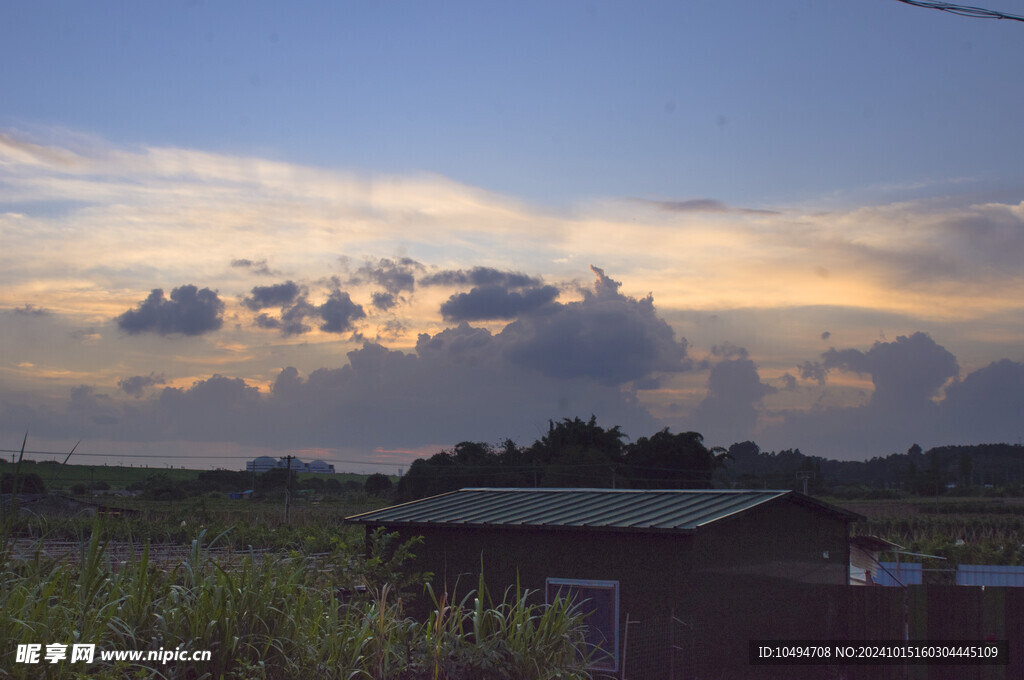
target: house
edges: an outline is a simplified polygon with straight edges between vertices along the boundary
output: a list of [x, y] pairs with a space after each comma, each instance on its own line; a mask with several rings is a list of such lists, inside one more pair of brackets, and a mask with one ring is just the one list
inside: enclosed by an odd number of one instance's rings
[[267, 456], [262, 456], [246, 462], [246, 471], [256, 472], [260, 473], [275, 469], [289, 469], [295, 472], [307, 472], [323, 474], [333, 474], [335, 470], [334, 465], [322, 460], [316, 460], [306, 463], [295, 457], [284, 457], [277, 459]]
[[327, 474], [331, 474], [335, 473], [334, 465], [322, 460], [314, 460], [306, 465], [305, 471], [313, 473]]
[[247, 462], [246, 467], [246, 471], [249, 471], [262, 473], [276, 468], [281, 467], [278, 460], [272, 457], [266, 456], [261, 456]]
[[[849, 570], [849, 525], [861, 516], [789, 490], [660, 490], [471, 488], [348, 517], [346, 521], [366, 526], [367, 533], [380, 526], [405, 538], [423, 536], [415, 568], [434, 572], [434, 592], [445, 590], [459, 597], [476, 585], [481, 569], [490, 591], [498, 594], [517, 583], [549, 601], [560, 592], [585, 601], [592, 642], [596, 647], [595, 677], [689, 677], [698, 671], [694, 664], [746, 660], [748, 641], [786, 633], [787, 617], [806, 618], [807, 612], [772, 611], [773, 602], [785, 602], [789, 592], [818, 585], [847, 585]], [[723, 629], [730, 632], [729, 644], [722, 645]], [[690, 664], [689, 676], [675, 667]]]

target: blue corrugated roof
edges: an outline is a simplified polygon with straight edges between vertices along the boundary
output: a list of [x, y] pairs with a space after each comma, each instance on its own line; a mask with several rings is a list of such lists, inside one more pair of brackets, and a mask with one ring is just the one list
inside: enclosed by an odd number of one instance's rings
[[346, 521], [365, 524], [533, 527], [549, 527], [687, 531], [784, 497], [850, 521], [860, 519], [858, 515], [787, 490], [643, 490], [515, 488], [470, 488], [348, 517]]
[[921, 563], [895, 562], [882, 561], [874, 581], [877, 586], [919, 585], [923, 583], [923, 568]]
[[960, 564], [956, 573], [956, 585], [981, 586], [1024, 587], [1024, 566], [984, 565], [966, 565]]

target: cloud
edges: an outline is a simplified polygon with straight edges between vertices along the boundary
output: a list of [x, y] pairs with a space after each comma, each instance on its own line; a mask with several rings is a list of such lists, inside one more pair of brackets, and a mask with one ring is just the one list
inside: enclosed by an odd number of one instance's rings
[[343, 333], [354, 330], [356, 321], [366, 318], [366, 312], [362, 306], [352, 301], [350, 294], [334, 288], [324, 302], [318, 305], [311, 303], [303, 289], [292, 281], [280, 285], [252, 288], [252, 295], [243, 300], [243, 304], [254, 311], [270, 306], [281, 306], [280, 317], [274, 317], [267, 313], [260, 313], [255, 318], [255, 323], [258, 328], [279, 330], [285, 335], [298, 335], [310, 332], [313, 328], [305, 322], [310, 319], [320, 319], [319, 330], [331, 333]]
[[540, 286], [543, 282], [540, 278], [527, 275], [521, 272], [503, 271], [489, 267], [478, 266], [469, 269], [451, 270], [445, 270], [420, 278], [420, 284], [424, 286], [495, 286], [514, 289]]
[[752, 436], [758, 423], [759, 413], [758, 407], [763, 397], [776, 392], [776, 388], [762, 382], [754, 362], [748, 358], [745, 348], [731, 347], [726, 356], [730, 357], [713, 365], [709, 374], [706, 395], [690, 418], [691, 427], [703, 433], [713, 441], [741, 441]]
[[733, 207], [717, 200], [703, 198], [678, 201], [664, 201], [640, 199], [633, 200], [652, 205], [666, 211], [680, 213], [734, 213], [760, 215], [778, 215], [777, 211]]
[[373, 306], [379, 310], [386, 311], [395, 307], [398, 303], [395, 295], [388, 292], [374, 292], [371, 296]]
[[343, 333], [354, 329], [354, 322], [367, 316], [361, 305], [354, 303], [347, 292], [334, 290], [330, 296], [317, 310], [324, 322], [319, 326], [322, 331], [333, 333]]
[[157, 399], [149, 404], [150, 410], [147, 415], [156, 423], [150, 428], [166, 437], [185, 439], [206, 439], [214, 441], [254, 441], [255, 437], [265, 436], [266, 426], [260, 423], [266, 416], [258, 390], [240, 378], [232, 378], [216, 374], [207, 379], [197, 381], [188, 389], [167, 387], [162, 390]]
[[471, 286], [470, 291], [452, 294], [441, 306], [440, 311], [445, 320], [454, 322], [492, 320], [508, 320], [537, 310], [554, 301], [560, 293], [556, 287], [544, 284], [541, 278], [514, 271], [503, 271], [489, 267], [478, 266], [468, 269], [439, 271], [422, 278], [419, 283], [424, 287], [439, 286], [452, 287]]
[[223, 323], [222, 317], [224, 305], [216, 293], [207, 288], [199, 289], [193, 285], [185, 285], [172, 290], [169, 300], [165, 299], [163, 289], [153, 289], [149, 297], [134, 310], [128, 310], [116, 318], [117, 326], [130, 334], [150, 332], [166, 335], [175, 334], [198, 335], [220, 329]]
[[807, 380], [814, 380], [820, 385], [824, 385], [826, 381], [828, 371], [824, 364], [817, 362], [805, 361], [798, 366], [798, 370], [801, 378]]
[[500, 334], [512, 362], [557, 378], [589, 377], [611, 385], [647, 378], [658, 372], [680, 372], [692, 368], [685, 337], [677, 341], [673, 330], [656, 312], [651, 295], [640, 300], [619, 294], [619, 283], [607, 277], [601, 269], [592, 266], [596, 278], [592, 292], [586, 291], [582, 301], [564, 304], [552, 303], [540, 312], [526, 316], [507, 326]]
[[524, 289], [520, 291], [512, 290], [500, 285], [488, 285], [474, 288], [467, 293], [459, 293], [451, 296], [441, 307], [442, 316], [448, 321], [460, 321], [510, 319], [532, 312], [552, 302], [559, 294], [558, 288], [548, 285]]
[[50, 314], [49, 310], [37, 307], [31, 304], [25, 304], [24, 306], [16, 308], [12, 310], [16, 315], [38, 317]]
[[940, 403], [941, 420], [945, 436], [953, 443], [1019, 442], [1024, 429], [1024, 365], [1004, 358], [972, 373], [962, 380], [949, 386], [945, 391], [945, 399]]
[[906, 409], [909, 405], [924, 404], [937, 395], [940, 388], [948, 381], [959, 374], [959, 366], [954, 355], [939, 345], [926, 333], [918, 332], [910, 336], [900, 336], [893, 342], [877, 342], [866, 353], [855, 349], [837, 350], [833, 347], [822, 355], [824, 370], [843, 369], [870, 375], [875, 388], [871, 402], [886, 407]]
[[136, 398], [138, 398], [142, 396], [146, 387], [165, 384], [164, 374], [158, 375], [151, 373], [147, 376], [134, 376], [122, 379], [118, 381], [118, 387], [125, 393]]
[[822, 354], [822, 362], [806, 362], [800, 366], [801, 377], [819, 380], [825, 396], [831, 388], [831, 376], [834, 371], [848, 371], [870, 376], [875, 389], [861, 406], [816, 408], [807, 411], [789, 410], [773, 414], [778, 422], [762, 427], [765, 446], [799, 447], [806, 453], [847, 458], [860, 458], [903, 450], [916, 441], [925, 447], [944, 444], [949, 437], [959, 437], [955, 428], [942, 421], [957, 421], [955, 413], [963, 407], [964, 399], [938, 402], [943, 386], [955, 391], [959, 366], [955, 356], [922, 331], [887, 342], [877, 341], [867, 352], [853, 348], [831, 349]]
[[422, 264], [411, 258], [404, 257], [396, 260], [386, 258], [382, 258], [375, 263], [368, 262], [361, 266], [351, 278], [350, 283], [357, 284], [367, 281], [381, 286], [389, 293], [395, 297], [403, 291], [414, 292], [416, 280], [416, 273], [424, 269]]
[[252, 288], [250, 296], [243, 299], [243, 304], [251, 310], [256, 311], [269, 307], [285, 307], [290, 305], [294, 302], [301, 291], [300, 287], [290, 280], [283, 283], [267, 286], [257, 286]]
[[744, 359], [748, 358], [748, 353], [746, 349], [742, 347], [738, 347], [730, 343], [726, 342], [719, 345], [712, 346], [711, 351], [712, 355], [724, 359]]
[[268, 276], [277, 274], [269, 268], [266, 258], [258, 261], [241, 258], [231, 260], [231, 266], [235, 268], [243, 268], [250, 269], [254, 274]]
[[275, 381], [267, 405], [274, 418], [301, 424], [307, 439], [364, 442], [387, 446], [406, 446], [431, 442], [450, 442], [468, 439], [490, 440], [507, 436], [527, 443], [542, 434], [549, 418], [597, 415], [602, 423], [622, 425], [627, 432], [652, 432], [657, 424], [648, 413], [619, 389], [586, 377], [565, 380], [526, 369], [510, 361], [504, 352], [504, 338], [464, 323], [433, 335], [421, 334], [412, 355], [369, 343], [349, 353], [346, 367], [313, 371], [304, 380], [294, 368], [284, 369]]

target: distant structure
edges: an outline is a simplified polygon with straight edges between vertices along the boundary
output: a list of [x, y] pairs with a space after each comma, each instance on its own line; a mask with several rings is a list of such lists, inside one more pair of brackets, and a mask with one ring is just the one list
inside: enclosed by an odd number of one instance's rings
[[[274, 469], [287, 469], [289, 465], [286, 456], [277, 459], [267, 456], [260, 456], [246, 463], [246, 471], [253, 472], [265, 472]], [[335, 474], [334, 465], [321, 460], [316, 460], [306, 463], [293, 456], [290, 466], [291, 470], [298, 472], [304, 472], [324, 474]]]

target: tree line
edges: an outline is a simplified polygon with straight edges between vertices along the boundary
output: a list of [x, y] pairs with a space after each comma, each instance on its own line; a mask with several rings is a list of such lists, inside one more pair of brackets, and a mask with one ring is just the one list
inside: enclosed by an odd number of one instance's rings
[[619, 426], [603, 429], [592, 415], [588, 421], [579, 418], [550, 421], [547, 433], [531, 445], [523, 447], [508, 439], [498, 445], [467, 441], [423, 459], [417, 459], [399, 482], [396, 493], [399, 501], [411, 500], [468, 487], [585, 487], [608, 488], [712, 488], [717, 473], [723, 470], [729, 455], [725, 448], [705, 446], [702, 435], [696, 432], [672, 433], [666, 428], [648, 437], [642, 437], [629, 444]]
[[395, 489], [396, 500], [403, 502], [469, 487], [579, 487], [647, 489], [688, 488], [755, 488], [788, 489], [841, 497], [878, 498], [912, 495], [1024, 495], [1024, 446], [997, 444], [936, 447], [925, 452], [916, 443], [905, 453], [894, 453], [861, 461], [841, 461], [803, 454], [798, 448], [763, 452], [754, 441], [737, 442], [727, 448], [706, 446], [700, 432], [672, 433], [668, 428], [630, 443], [619, 426], [604, 428], [591, 416], [588, 421], [577, 418], [549, 422], [547, 434], [526, 447], [507, 439], [495, 445], [467, 440], [429, 457], [415, 460]]

